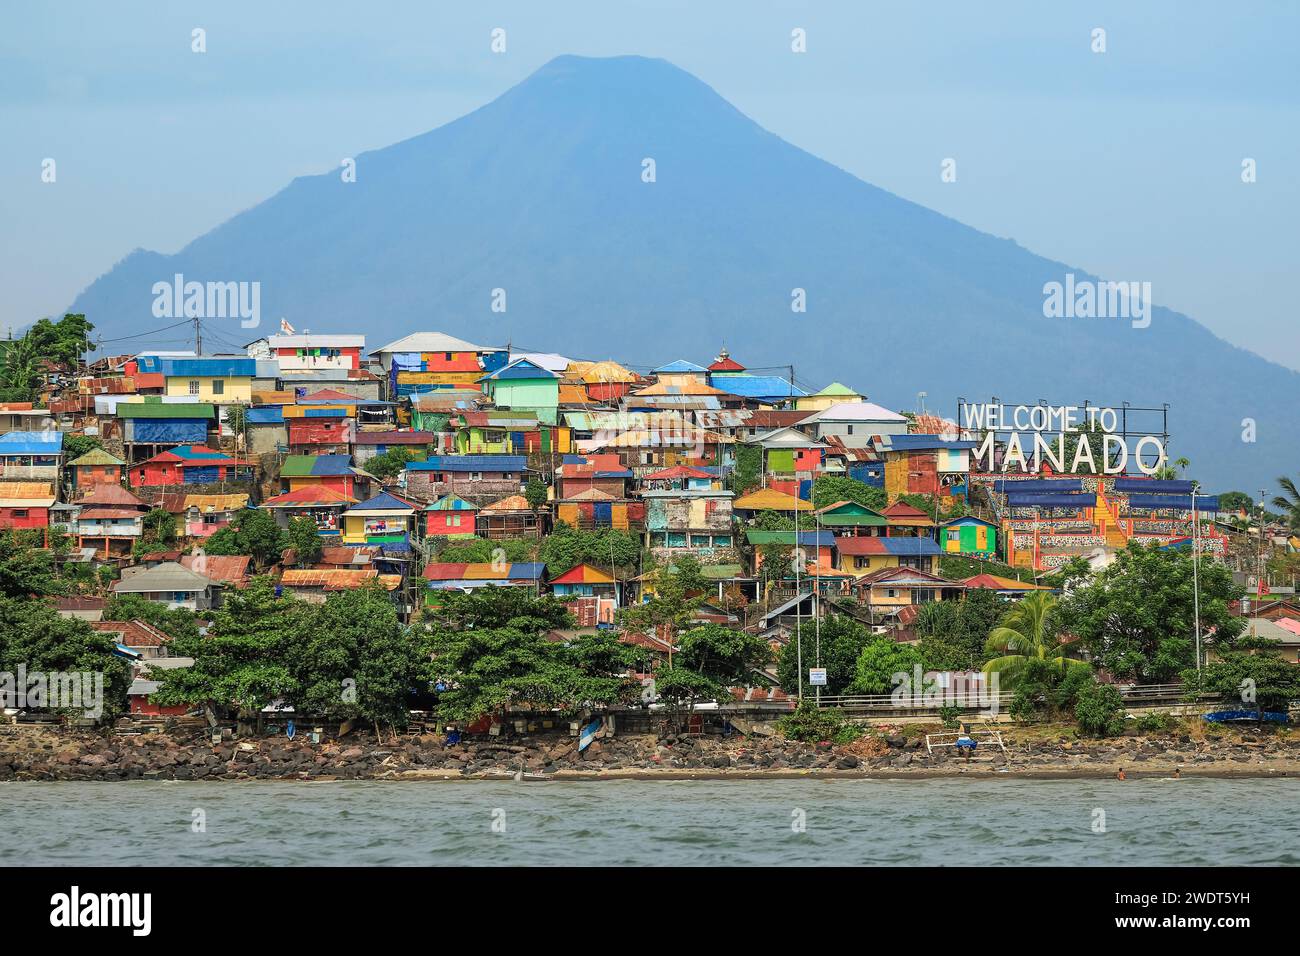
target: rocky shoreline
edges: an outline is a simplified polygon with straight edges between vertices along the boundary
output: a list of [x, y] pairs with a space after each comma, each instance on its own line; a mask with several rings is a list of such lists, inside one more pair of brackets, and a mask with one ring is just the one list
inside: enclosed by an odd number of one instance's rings
[[1104, 740], [1021, 738], [1008, 731], [1006, 753], [984, 747], [970, 764], [950, 750], [928, 753], [921, 736], [868, 736], [843, 747], [767, 738], [622, 735], [598, 740], [580, 754], [575, 738], [560, 735], [475, 739], [447, 746], [441, 736], [427, 735], [378, 739], [364, 733], [314, 744], [304, 737], [212, 741], [189, 734], [104, 735], [72, 731], [7, 727], [0, 736], [0, 781], [48, 780], [426, 780], [761, 779], [817, 777], [928, 778], [966, 775], [1046, 778], [1115, 777], [1122, 768], [1127, 777], [1204, 776], [1300, 776], [1300, 736], [1247, 732], [1220, 739], [1196, 740], [1187, 735], [1129, 736]]

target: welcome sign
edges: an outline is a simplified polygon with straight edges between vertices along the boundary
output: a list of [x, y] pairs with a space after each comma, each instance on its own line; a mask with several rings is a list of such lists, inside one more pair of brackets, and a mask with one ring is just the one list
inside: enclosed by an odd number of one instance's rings
[[[962, 431], [984, 435], [973, 453], [975, 465], [984, 472], [1041, 471], [1045, 464], [1060, 474], [1123, 474], [1131, 467], [1144, 474], [1155, 474], [1167, 461], [1165, 435], [1129, 431], [1128, 414], [1135, 410], [1091, 405], [1011, 405], [995, 402], [973, 404], [962, 402], [958, 411]], [[1000, 465], [995, 461], [1000, 435], [1004, 449]]]

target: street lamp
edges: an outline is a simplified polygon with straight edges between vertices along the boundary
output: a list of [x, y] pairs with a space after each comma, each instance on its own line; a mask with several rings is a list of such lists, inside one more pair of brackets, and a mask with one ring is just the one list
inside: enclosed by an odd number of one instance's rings
[[1199, 614], [1199, 577], [1198, 573], [1199, 555], [1199, 523], [1196, 502], [1198, 491], [1194, 482], [1191, 491], [1192, 519], [1193, 523], [1192, 534], [1194, 589], [1194, 612], [1196, 667], [1199, 675], [1202, 665], [1201, 642], [1201, 632]]

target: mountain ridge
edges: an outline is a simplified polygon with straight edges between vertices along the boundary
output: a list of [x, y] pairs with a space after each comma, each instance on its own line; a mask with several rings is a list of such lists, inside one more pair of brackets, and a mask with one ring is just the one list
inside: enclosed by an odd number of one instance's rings
[[[192, 280], [262, 282], [262, 323], [257, 331], [217, 325], [220, 337], [234, 344], [273, 330], [280, 316], [317, 331], [364, 331], [372, 348], [417, 329], [435, 329], [485, 344], [526, 343], [529, 348], [653, 365], [679, 358], [710, 359], [722, 344], [750, 367], [789, 365], [817, 387], [839, 379], [894, 407], [909, 408], [919, 390], [948, 415], [958, 396], [1022, 402], [1171, 405], [1171, 457], [1191, 457], [1193, 474], [1218, 489], [1272, 479], [1297, 467], [1284, 436], [1300, 434], [1300, 375], [1220, 338], [1187, 316], [1156, 306], [1148, 329], [1134, 329], [1125, 320], [1047, 319], [1042, 314], [1044, 282], [1097, 278], [883, 190], [763, 129], [699, 79], [661, 59], [558, 57], [485, 105], [430, 131], [357, 155], [357, 182], [343, 183], [338, 171], [294, 178], [282, 190], [199, 236], [173, 255], [136, 249], [88, 287], [75, 301], [107, 339], [162, 325], [150, 312], [149, 286], [178, 272]], [[794, 288], [807, 290], [808, 312], [789, 310]], [[507, 312], [491, 312], [492, 289], [506, 289]], [[1245, 418], [1257, 420], [1259, 442], [1240, 440]], [[655, 182], [641, 181], [645, 158], [655, 159]]]

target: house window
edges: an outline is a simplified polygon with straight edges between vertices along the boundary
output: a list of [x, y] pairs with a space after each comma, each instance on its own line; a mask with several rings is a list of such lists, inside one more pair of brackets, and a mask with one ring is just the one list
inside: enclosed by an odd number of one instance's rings
[[28, 510], [24, 509], [15, 509], [13, 512], [13, 518], [28, 518]]
[[710, 547], [710, 535], [704, 535], [694, 534], [690, 536], [690, 542], [692, 547]]
[[887, 598], [896, 598], [898, 595], [898, 590], [891, 588], [885, 590], [885, 594]]
[[224, 393], [224, 380], [214, 380], [212, 383], [212, 394], [216, 395], [220, 395]]
[[196, 396], [200, 394], [200, 383], [196, 380], [190, 380], [188, 384], [188, 391], [191, 396]]
[[178, 591], [172, 593], [172, 602], [184, 602], [190, 600], [191, 596], [190, 592]]
[[854, 567], [860, 569], [870, 567], [870, 558], [858, 556], [854, 560]]
[[719, 547], [731, 547], [731, 535], [716, 535], [713, 540], [714, 546]]

